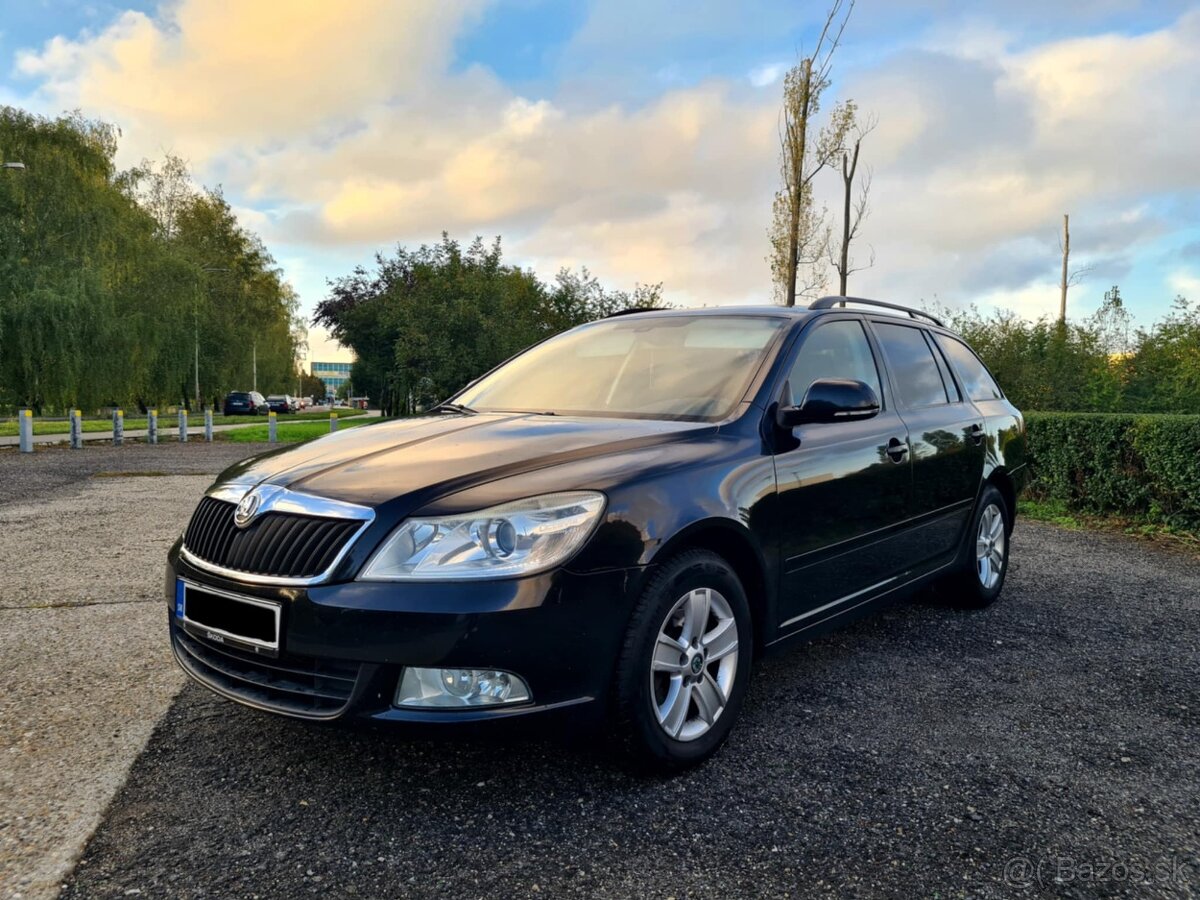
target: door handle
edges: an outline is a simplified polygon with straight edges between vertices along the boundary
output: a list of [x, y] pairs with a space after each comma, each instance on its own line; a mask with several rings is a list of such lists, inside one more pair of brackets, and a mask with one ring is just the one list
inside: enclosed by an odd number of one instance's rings
[[970, 429], [969, 434], [974, 443], [977, 445], [981, 444], [985, 435], [985, 430], [980, 424], [975, 424]]
[[888, 455], [894, 463], [899, 463], [903, 461], [909, 449], [906, 442], [894, 437], [889, 440], [886, 450]]

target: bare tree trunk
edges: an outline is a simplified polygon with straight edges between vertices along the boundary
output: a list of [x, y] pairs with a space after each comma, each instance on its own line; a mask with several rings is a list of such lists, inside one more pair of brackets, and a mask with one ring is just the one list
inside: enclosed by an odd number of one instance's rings
[[1069, 221], [1069, 215], [1064, 213], [1063, 222], [1062, 261], [1061, 280], [1060, 312], [1059, 321], [1065, 325], [1066, 317], [1067, 295], [1069, 283], [1068, 269], [1070, 248]]
[[844, 154], [842, 161], [842, 172], [844, 184], [844, 194], [843, 227], [840, 260], [840, 264], [837, 268], [839, 273], [839, 295], [847, 296], [849, 269], [849, 251], [852, 235], [851, 210], [852, 198], [852, 185], [858, 163], [861, 141], [856, 139], [852, 154]]

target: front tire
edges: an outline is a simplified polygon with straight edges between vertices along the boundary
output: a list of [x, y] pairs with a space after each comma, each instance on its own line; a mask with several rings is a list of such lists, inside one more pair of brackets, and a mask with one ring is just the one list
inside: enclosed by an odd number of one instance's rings
[[624, 745], [639, 764], [660, 771], [673, 771], [697, 764], [712, 755], [725, 740], [739, 715], [749, 679], [753, 644], [752, 622], [746, 592], [732, 567], [721, 556], [703, 549], [682, 552], [661, 565], [645, 586], [629, 624], [616, 672], [617, 728]]
[[950, 582], [950, 598], [953, 604], [962, 608], [979, 609], [989, 606], [999, 597], [1007, 574], [1012, 526], [1012, 514], [999, 490], [989, 484], [984, 490], [979, 500], [967, 539], [968, 544], [960, 570]]

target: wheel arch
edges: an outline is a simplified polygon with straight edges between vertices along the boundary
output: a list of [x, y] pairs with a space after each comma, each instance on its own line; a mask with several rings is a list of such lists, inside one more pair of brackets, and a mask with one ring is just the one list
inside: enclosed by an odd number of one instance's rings
[[648, 570], [685, 550], [705, 549], [721, 557], [734, 569], [746, 592], [753, 623], [756, 655], [764, 645], [768, 619], [774, 595], [770, 582], [765, 556], [750, 532], [743, 524], [727, 518], [715, 517], [694, 522], [678, 532], [658, 549], [649, 562]]
[[1017, 511], [1017, 493], [1015, 483], [1009, 472], [1001, 465], [990, 472], [984, 482], [983, 487], [992, 486], [996, 487], [1007, 505], [1009, 513], [1009, 528], [1010, 534], [1015, 522]]

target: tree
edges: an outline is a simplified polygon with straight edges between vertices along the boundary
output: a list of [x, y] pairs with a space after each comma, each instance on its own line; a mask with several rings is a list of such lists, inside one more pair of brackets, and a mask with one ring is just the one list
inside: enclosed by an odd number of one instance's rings
[[1126, 407], [1137, 411], [1176, 413], [1200, 413], [1200, 304], [1192, 306], [1184, 296], [1177, 296], [1167, 317], [1147, 330], [1138, 329], [1135, 340], [1135, 348], [1124, 362]]
[[[832, 58], [854, 6], [854, 0], [834, 0], [812, 53], [802, 58], [784, 77], [783, 102], [779, 126], [781, 187], [775, 196], [770, 234], [772, 278], [786, 306], [795, 306], [796, 296], [823, 284], [823, 275], [814, 267], [823, 262], [830, 232], [824, 223], [824, 210], [815, 210], [811, 183], [818, 173], [833, 162], [843, 144], [853, 116], [846, 105], [835, 107], [828, 124], [818, 131], [813, 122], [819, 112], [821, 95], [828, 86]], [[799, 290], [798, 277], [802, 266], [814, 273], [803, 289]]]
[[144, 159], [136, 173], [136, 196], [140, 205], [155, 219], [159, 236], [168, 241], [178, 234], [177, 222], [182, 212], [196, 197], [196, 192], [187, 163], [182, 158], [168, 153], [160, 164]]
[[327, 390], [325, 383], [319, 378], [307, 372], [300, 372], [300, 396], [313, 398], [314, 402], [319, 402], [326, 396]]
[[1088, 320], [1087, 324], [1096, 334], [1104, 350], [1111, 359], [1118, 360], [1125, 357], [1129, 353], [1132, 324], [1131, 318], [1124, 304], [1118, 285], [1113, 285], [1111, 289], [1105, 293], [1102, 305]]
[[214, 403], [226, 390], [248, 387], [255, 341], [267, 390], [293, 388], [296, 298], [258, 237], [243, 229], [219, 191], [201, 191], [192, 184], [185, 163], [174, 157], [121, 172], [115, 165], [118, 133], [111, 125], [77, 115], [48, 120], [11, 107], [0, 107], [0, 147], [27, 163], [19, 177], [0, 177], [0, 406], [29, 405], [37, 412], [114, 404], [144, 406], [183, 401], [194, 393], [196, 345], [203, 396]]
[[848, 100], [846, 107], [853, 138], [852, 147], [843, 147], [841, 154], [841, 171], [843, 186], [843, 206], [842, 231], [839, 254], [831, 260], [839, 276], [839, 296], [848, 296], [848, 275], [874, 265], [874, 251], [866, 266], [856, 267], [850, 255], [851, 242], [858, 236], [863, 220], [869, 211], [868, 201], [871, 183], [871, 170], [867, 169], [861, 181], [857, 202], [853, 200], [853, 184], [857, 172], [862, 141], [875, 127], [877, 123], [873, 117], [861, 124], [857, 122], [857, 106]]
[[330, 294], [317, 308], [313, 322], [327, 328], [338, 342], [353, 349], [357, 358], [351, 375], [356, 395], [366, 394], [389, 414], [408, 414], [437, 402], [525, 347], [570, 327], [626, 308], [657, 306], [662, 289], [657, 285], [636, 287], [632, 293], [605, 290], [589, 272], [559, 271], [553, 285], [546, 285], [531, 272], [503, 263], [499, 238], [488, 246], [478, 237], [466, 248], [444, 234], [440, 243], [412, 249], [398, 247], [393, 257], [378, 255], [373, 273], [362, 267], [330, 283]]

